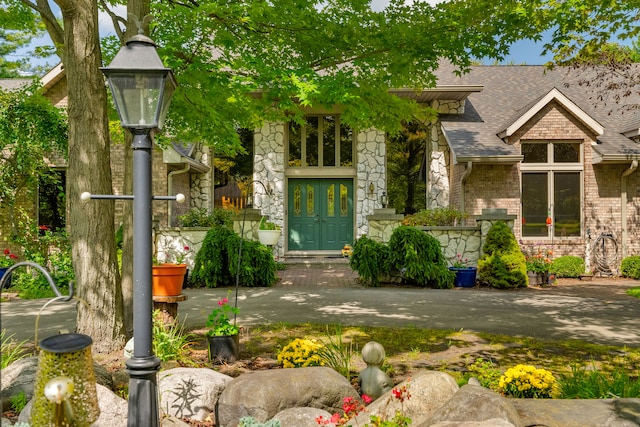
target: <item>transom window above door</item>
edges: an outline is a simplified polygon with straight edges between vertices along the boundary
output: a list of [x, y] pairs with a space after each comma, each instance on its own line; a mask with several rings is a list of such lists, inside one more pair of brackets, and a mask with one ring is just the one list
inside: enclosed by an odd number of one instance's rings
[[288, 138], [289, 142], [288, 147], [289, 167], [353, 167], [353, 133], [350, 127], [341, 124], [339, 115], [314, 115], [306, 117], [306, 123], [302, 125], [293, 122], [289, 124]]

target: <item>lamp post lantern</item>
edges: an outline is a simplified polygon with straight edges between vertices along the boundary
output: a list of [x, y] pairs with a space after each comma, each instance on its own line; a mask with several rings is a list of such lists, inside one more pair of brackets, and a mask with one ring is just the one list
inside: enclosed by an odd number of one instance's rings
[[[159, 427], [157, 379], [160, 362], [153, 352], [152, 339], [152, 216], [151, 199], [176, 200], [180, 201], [181, 197], [153, 197], [151, 193], [152, 175], [152, 151], [153, 143], [150, 136], [152, 130], [161, 128], [176, 84], [171, 70], [164, 67], [156, 51], [156, 46], [150, 38], [140, 33], [126, 41], [126, 46], [122, 47], [109, 66], [102, 68], [112, 92], [115, 105], [123, 126], [133, 134], [133, 325], [134, 348], [133, 356], [125, 362], [130, 376], [129, 389], [128, 422], [129, 427]], [[107, 196], [94, 196], [84, 194], [83, 198], [111, 198]]]

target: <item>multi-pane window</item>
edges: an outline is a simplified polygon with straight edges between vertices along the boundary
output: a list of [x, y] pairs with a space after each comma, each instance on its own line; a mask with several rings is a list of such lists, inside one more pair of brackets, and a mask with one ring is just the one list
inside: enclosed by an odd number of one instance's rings
[[[582, 152], [582, 144], [574, 141], [556, 141], [552, 142], [522, 142], [521, 151], [524, 157], [521, 167], [522, 199], [522, 236], [543, 238], [580, 236], [582, 227], [581, 222], [583, 157]], [[546, 218], [552, 219], [550, 225]]]
[[307, 116], [305, 125], [300, 125], [296, 123], [290, 123], [289, 132], [289, 167], [349, 167], [353, 165], [353, 132], [349, 127], [341, 124], [339, 115], [319, 115], [317, 116]]

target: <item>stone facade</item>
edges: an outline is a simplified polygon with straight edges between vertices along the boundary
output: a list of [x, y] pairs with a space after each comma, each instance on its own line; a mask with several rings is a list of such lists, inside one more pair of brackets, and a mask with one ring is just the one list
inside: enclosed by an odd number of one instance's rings
[[[379, 195], [386, 190], [386, 136], [383, 132], [373, 129], [358, 133], [356, 149], [357, 151], [357, 170], [356, 189], [355, 194], [357, 198], [354, 202], [356, 214], [356, 226], [357, 230], [356, 237], [364, 235], [369, 232], [368, 222], [366, 221], [366, 217], [374, 213], [374, 209], [380, 206]], [[371, 193], [369, 187], [371, 183], [375, 192]]]
[[[427, 159], [429, 159], [429, 167], [427, 177], [427, 208], [431, 209], [450, 206], [450, 193], [452, 183], [449, 178], [450, 152], [448, 145], [441, 129], [439, 119], [435, 116], [430, 122], [428, 131], [427, 152]], [[436, 100], [431, 102], [431, 107], [440, 114], [463, 114], [466, 101], [448, 101]]]

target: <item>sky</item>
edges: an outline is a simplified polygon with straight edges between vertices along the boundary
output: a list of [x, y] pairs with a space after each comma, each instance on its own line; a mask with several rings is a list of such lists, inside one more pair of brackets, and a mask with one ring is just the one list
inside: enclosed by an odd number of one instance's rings
[[[524, 40], [516, 43], [510, 48], [510, 53], [502, 63], [507, 64], [514, 64], [541, 65], [549, 62], [552, 58], [551, 53], [542, 57], [543, 46], [548, 38], [543, 35], [543, 39], [538, 42]], [[48, 35], [34, 40], [29, 46], [16, 52], [16, 55], [11, 55], [10, 60], [16, 57], [29, 57], [36, 46], [42, 46], [51, 45]], [[110, 19], [106, 13], [100, 13], [99, 18], [100, 35], [104, 36], [115, 33]], [[45, 60], [32, 60], [32, 65], [45, 65], [49, 68], [53, 68], [59, 62], [57, 56], [53, 56]], [[388, 4], [390, 0], [372, 0], [371, 5], [374, 10], [383, 10]], [[114, 10], [120, 16], [126, 16], [126, 6], [120, 6]], [[442, 0], [428, 0], [430, 4], [436, 4]], [[412, 3], [414, 0], [406, 0], [406, 3]], [[487, 63], [493, 63], [493, 60]], [[58, 11], [54, 9], [54, 13]]]

